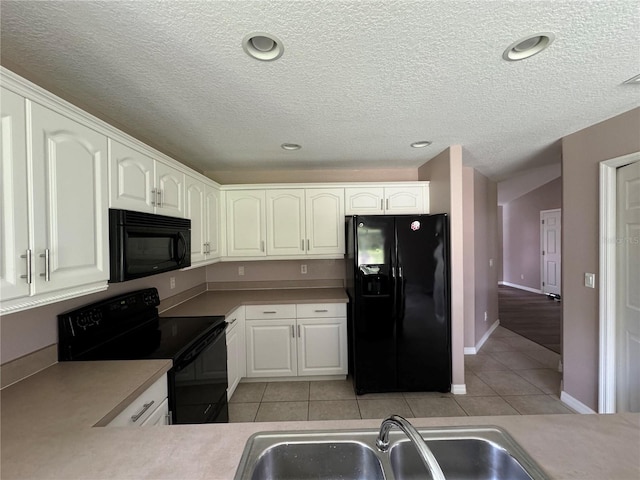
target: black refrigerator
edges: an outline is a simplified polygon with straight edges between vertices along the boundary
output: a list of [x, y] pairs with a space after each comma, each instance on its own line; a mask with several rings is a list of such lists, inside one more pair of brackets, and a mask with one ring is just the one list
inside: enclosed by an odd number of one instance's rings
[[347, 290], [350, 299], [349, 314], [350, 368], [356, 394], [399, 391], [450, 391], [451, 377], [449, 251], [448, 218], [446, 214], [431, 215], [363, 216], [346, 217]]

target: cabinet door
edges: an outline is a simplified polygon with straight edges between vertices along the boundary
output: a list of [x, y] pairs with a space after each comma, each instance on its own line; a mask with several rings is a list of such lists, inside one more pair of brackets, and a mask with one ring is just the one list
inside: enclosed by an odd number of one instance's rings
[[226, 195], [227, 215], [227, 256], [266, 256], [265, 241], [266, 222], [265, 217], [265, 190], [252, 190], [250, 191], [228, 191]]
[[384, 210], [384, 188], [380, 187], [370, 187], [364, 188], [359, 187], [355, 188], [345, 188], [345, 215], [359, 215], [382, 214]]
[[186, 189], [185, 212], [185, 217], [191, 220], [191, 263], [196, 264], [204, 261], [206, 256], [205, 223], [205, 186], [201, 181], [187, 176], [185, 185]]
[[108, 215], [107, 138], [93, 130], [53, 111], [33, 103], [32, 110], [33, 193], [35, 276], [35, 293], [39, 293], [104, 281], [109, 278], [108, 259]]
[[347, 356], [347, 339], [346, 318], [299, 318], [297, 322], [298, 326], [298, 343], [297, 347], [298, 359], [298, 375], [346, 375], [348, 363]]
[[344, 228], [345, 224], [344, 217], [344, 189], [306, 189], [306, 231], [308, 247], [307, 254], [344, 254]]
[[275, 319], [273, 320], [246, 320], [247, 377], [256, 377], [297, 376], [295, 326], [295, 319]]
[[160, 190], [159, 199], [159, 205], [156, 209], [156, 213], [166, 215], [177, 217], [184, 217], [185, 211], [184, 201], [185, 187], [185, 175], [178, 170], [156, 160], [155, 164], [156, 180], [156, 188]]
[[305, 194], [303, 189], [296, 189], [292, 190], [266, 190], [267, 244], [267, 255], [303, 255], [305, 251]]
[[154, 182], [154, 160], [147, 156], [131, 148], [109, 139], [110, 195], [110, 207], [150, 213], [154, 213], [156, 200]]
[[30, 295], [30, 286], [27, 281], [27, 258], [29, 246], [28, 231], [28, 209], [25, 105], [25, 98], [1, 87], [0, 92], [1, 121], [0, 126], [0, 182], [1, 188], [0, 227], [3, 237], [0, 246], [0, 299], [6, 300]]
[[390, 214], [413, 214], [424, 213], [424, 199], [423, 201], [424, 190], [422, 186], [404, 186], [400, 187], [385, 187], [385, 213]]
[[217, 188], [207, 185], [205, 188], [204, 236], [205, 242], [207, 245], [207, 259], [213, 259], [221, 257], [221, 213], [220, 192]]

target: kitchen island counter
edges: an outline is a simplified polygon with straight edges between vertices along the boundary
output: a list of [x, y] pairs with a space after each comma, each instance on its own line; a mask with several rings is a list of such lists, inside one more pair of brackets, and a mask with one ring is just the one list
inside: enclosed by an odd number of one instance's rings
[[[270, 430], [320, 430], [378, 428], [381, 419], [369, 420], [183, 425], [144, 428], [128, 427], [94, 427], [143, 390], [170, 367], [170, 361], [118, 361], [114, 362], [78, 362], [58, 364], [2, 390], [1, 444], [2, 478], [103, 479], [147, 478], [152, 479], [233, 479], [247, 439], [255, 432]], [[640, 414], [619, 414], [615, 415], [558, 415], [430, 418], [410, 419], [418, 427], [461, 425], [497, 425], [506, 429], [552, 478], [581, 479], [638, 479], [640, 472]]]

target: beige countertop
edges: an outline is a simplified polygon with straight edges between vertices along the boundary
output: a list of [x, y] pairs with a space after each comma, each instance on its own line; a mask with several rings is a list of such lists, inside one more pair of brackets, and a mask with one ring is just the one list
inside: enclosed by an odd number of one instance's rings
[[235, 308], [244, 305], [330, 303], [348, 303], [348, 296], [343, 288], [288, 288], [286, 289], [235, 290], [206, 291], [193, 298], [163, 312], [160, 316], [194, 316], [203, 315], [210, 316], [219, 315], [228, 316]]
[[[57, 364], [1, 391], [1, 473], [3, 479], [23, 478], [80, 479], [232, 479], [247, 440], [255, 432], [273, 430], [326, 430], [379, 427], [380, 419], [370, 420], [192, 425], [181, 425], [145, 428], [135, 427], [92, 427], [114, 416], [116, 411], [134, 398], [170, 367], [170, 361], [78, 362]], [[427, 418], [410, 420], [418, 427], [458, 425], [497, 425], [506, 429], [552, 478], [634, 480], [640, 477], [640, 414], [620, 414], [616, 415], [563, 415]]]

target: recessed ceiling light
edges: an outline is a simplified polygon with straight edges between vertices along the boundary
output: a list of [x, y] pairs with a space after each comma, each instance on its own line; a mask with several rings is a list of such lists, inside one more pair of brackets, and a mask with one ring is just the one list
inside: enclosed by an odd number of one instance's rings
[[623, 84], [638, 85], [640, 85], [640, 74], [639, 74], [623, 82]]
[[297, 144], [287, 143], [283, 143], [281, 146], [282, 149], [291, 151], [296, 150], [298, 150], [302, 148], [301, 145]]
[[283, 54], [284, 48], [282, 43], [278, 38], [273, 35], [265, 33], [252, 33], [245, 36], [242, 42], [243, 49], [249, 56], [262, 61], [272, 61], [277, 59]]
[[419, 141], [417, 142], [413, 142], [411, 145], [411, 147], [416, 148], [423, 148], [429, 146], [433, 142], [429, 141]]
[[536, 34], [525, 37], [511, 44], [503, 53], [503, 59], [510, 61], [516, 61], [528, 58], [540, 52], [548, 47], [552, 43], [555, 38], [554, 34], [549, 32]]

